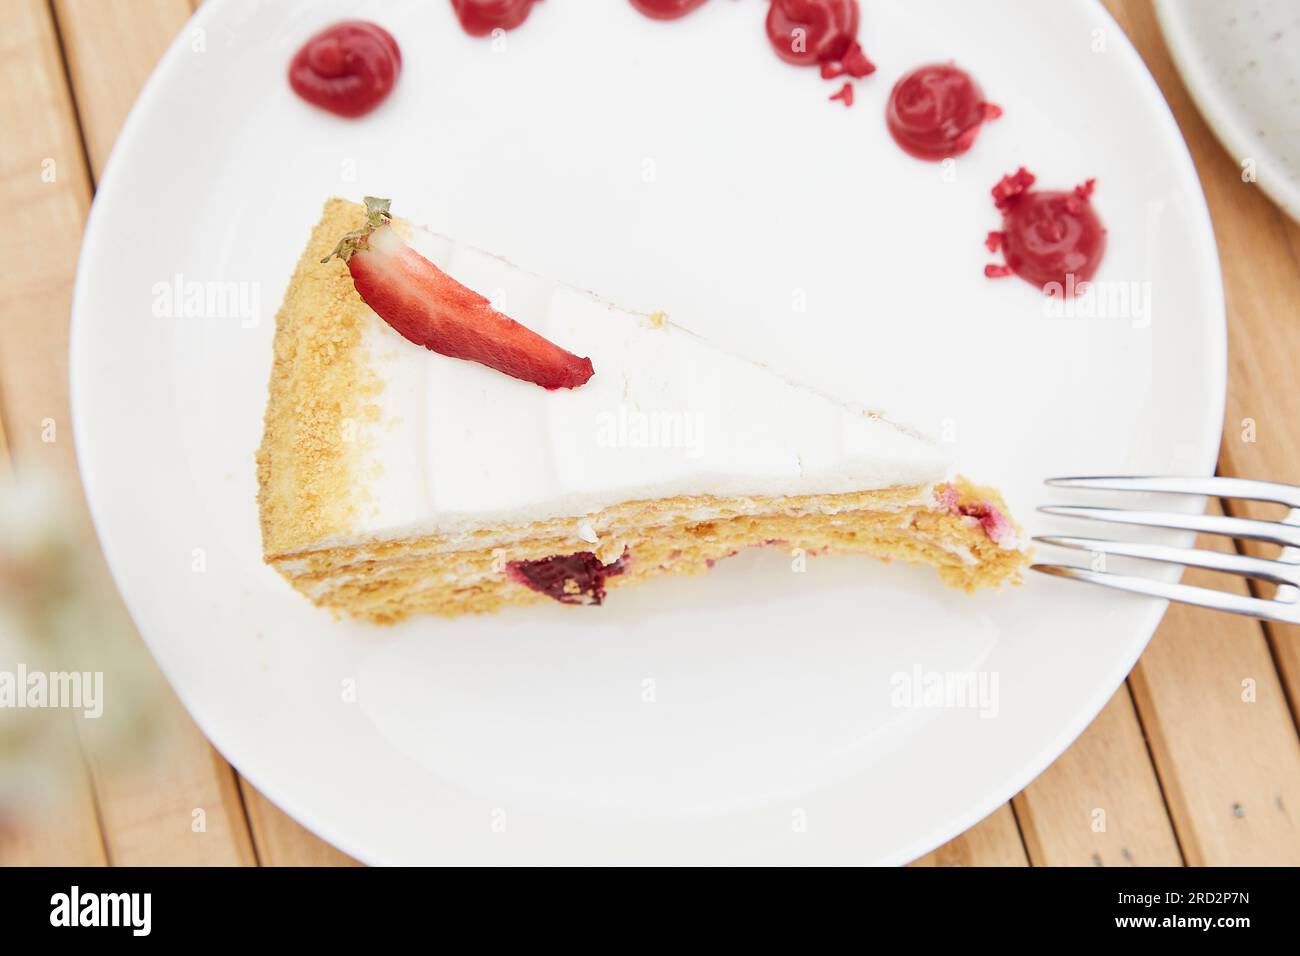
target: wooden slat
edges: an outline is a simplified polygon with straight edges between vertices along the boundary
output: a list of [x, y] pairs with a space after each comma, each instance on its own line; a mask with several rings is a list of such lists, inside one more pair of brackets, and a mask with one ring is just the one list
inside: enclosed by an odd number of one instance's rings
[[[1166, 633], [1200, 633], [1202, 615], [1187, 626], [1173, 613], [1133, 677], [1133, 688], [1190, 862], [1246, 861], [1272, 838], [1296, 843], [1285, 808], [1295, 807], [1291, 769], [1272, 777], [1262, 771], [1297, 743], [1278, 684], [1257, 627], [1214, 641], [1161, 640]], [[1300, 361], [1300, 314], [1296, 310], [1300, 236], [1254, 188], [1241, 183], [1235, 160], [1223, 153], [1196, 115], [1169, 64], [1148, 5], [1109, 1], [1165, 89], [1198, 161], [1219, 233], [1232, 321], [1232, 377], [1224, 461], [1227, 470], [1289, 480], [1300, 477], [1300, 430], [1291, 429], [1300, 395], [1281, 402], [1258, 382], [1294, 382]], [[1015, 804], [1033, 862], [1177, 862], [1177, 852], [1128, 691], [1122, 690], [1079, 742], [1018, 798]], [[83, 119], [87, 155], [95, 171], [101, 170], [116, 130], [160, 46], [174, 30], [158, 29], [159, 18], [132, 28], [132, 16], [183, 17], [181, 0], [56, 0]], [[1251, 735], [1269, 758], [1244, 772], [1236, 797], [1207, 785], [1208, 754], [1183, 733], [1192, 716], [1178, 711], [1188, 687], [1220, 686], [1229, 663], [1261, 673], [1248, 728], [1234, 710], [1234, 733]], [[10, 309], [0, 311], [0, 410], [16, 434], [13, 445], [52, 460], [70, 451], [66, 440], [41, 448], [31, 412], [50, 392], [24, 388], [63, 370], [67, 330], [34, 342], [12, 334]], [[139, 778], [117, 778], [97, 770], [107, 802], [106, 824], [115, 860], [157, 862], [151, 855], [165, 850], [168, 862], [196, 861], [211, 854], [147, 838], [148, 830], [172, 831], [184, 810], [187, 835], [192, 799], [159, 800]], [[244, 797], [262, 860], [269, 863], [349, 862], [293, 823], [245, 782]], [[1024, 864], [1025, 852], [1011, 807], [1004, 806], [972, 830], [926, 857], [919, 865]], [[205, 744], [198, 749], [213, 765], [209, 772], [193, 760], [180, 766], [181, 792], [193, 786], [214, 796], [220, 822], [243, 821], [231, 805], [239, 799], [230, 771]], [[1289, 628], [1274, 631], [1274, 650], [1295, 701], [1300, 665], [1300, 644]], [[65, 297], [70, 271], [60, 272], [55, 259], [44, 271], [25, 263], [21, 281]], [[213, 830], [209, 814], [208, 844], [230, 843], [221, 853], [246, 860], [252, 851], [240, 841], [240, 826]], [[4, 120], [14, 120], [9, 97], [31, 98], [30, 77], [13, 75], [0, 94]], [[5, 199], [26, 198], [10, 188], [21, 158], [8, 150], [0, 159]], [[6, 30], [4, 70], [34, 44], [14, 42], [15, 32]], [[39, 40], [40, 2], [25, 0], [21, 12], [38, 27], [25, 37]], [[1253, 418], [1260, 438], [1254, 445], [1240, 442], [1240, 418]], [[54, 207], [40, 213], [48, 234], [57, 236], [60, 210]], [[81, 197], [72, 217], [79, 235], [87, 186], [83, 167]], [[45, 79], [55, 101], [67, 88], [46, 69]], [[1224, 798], [1237, 805], [1227, 826], [1216, 814]], [[1094, 832], [1092, 809], [1106, 809], [1106, 832]], [[1252, 808], [1266, 806], [1269, 782], [1277, 791], [1273, 815]], [[1159, 655], [1177, 643], [1176, 667]], [[0, 303], [17, 302], [7, 281]], [[75, 128], [65, 144], [80, 150]], [[67, 125], [67, 111], [49, 114]], [[125, 67], [114, 59], [126, 50]], [[28, 852], [41, 843], [28, 837]]]
[[[0, 122], [24, 133], [10, 138], [3, 153], [3, 201], [32, 254], [6, 258], [0, 295], [0, 397], [17, 467], [41, 466], [65, 478], [90, 553], [98, 553], [85, 505], [78, 492], [68, 404], [67, 355], [71, 285], [90, 195], [90, 181], [58, 45], [59, 32], [67, 39], [67, 23], [57, 32], [48, 5], [40, 0], [25, 0], [7, 6]], [[214, 765], [213, 752], [169, 691], [161, 698], [158, 721], [175, 732], [156, 763], [127, 769], [97, 761], [92, 769], [109, 860], [116, 863], [242, 863], [252, 858], [246, 824], [228, 769]], [[97, 66], [77, 70], [93, 84], [121, 68], [123, 53], [138, 54], [140, 47], [104, 48]], [[130, 32], [142, 12], [156, 12], [128, 1], [94, 6], [121, 19], [118, 30]], [[192, 809], [205, 808], [209, 832], [228, 833], [231, 837], [202, 842], [189, 839]], [[93, 109], [80, 111], [86, 128], [100, 128], [95, 141], [107, 145], [112, 139]], [[117, 601], [102, 612], [125, 620], [125, 611]], [[41, 181], [44, 161], [53, 160], [53, 182]], [[99, 560], [91, 572], [106, 580], [107, 570]], [[139, 24], [141, 32], [155, 35], [158, 28]], [[112, 120], [115, 124], [124, 111], [116, 108]], [[95, 44], [83, 39], [82, 51]]]
[[114, 865], [254, 865], [256, 860], [234, 773], [196, 729], [179, 703], [169, 695], [163, 709], [163, 719], [175, 721], [156, 758], [142, 765], [92, 762], [104, 833]]
[[358, 866], [357, 862], [308, 830], [284, 812], [244, 779], [236, 774], [259, 863], [265, 866]]
[[[1253, 620], [1174, 605], [1130, 679], [1174, 821], [1189, 865], [1300, 865], [1300, 746], [1261, 626]], [[1246, 585], [1238, 578], [1191, 570], [1183, 576], [1186, 583], [1246, 593]], [[1204, 535], [1197, 546], [1230, 552], [1231, 542]], [[1216, 503], [1210, 513], [1221, 513]]]
[[[69, 93], [64, 78], [53, 21], [43, 0], [15, 0], [5, 6], [5, 27], [0, 33], [0, 125], [10, 132], [0, 153], [0, 201], [13, 234], [22, 236], [27, 255], [0, 257], [0, 417], [6, 425], [8, 449], [43, 464], [71, 460], [69, 442], [41, 443], [41, 419], [56, 412], [37, 403], [15, 402], [15, 398], [44, 378], [58, 376], [64, 353], [52, 354], [23, 333], [30, 324], [43, 323], [65, 327], [78, 239], [87, 208], [89, 190]], [[60, 802], [47, 815], [10, 820], [0, 843], [0, 862], [7, 865], [45, 863], [97, 865], [106, 860], [89, 783], [71, 742], [68, 757], [74, 772]]]
[[250, 784], [241, 778], [240, 782], [260, 861], [263, 866], [359, 866], [355, 860], [321, 840], [284, 813]]
[[120, 126], [158, 58], [193, 12], [189, 0], [53, 0], [77, 106], [81, 116], [84, 140], [94, 176], [99, 179]]
[[939, 848], [913, 862], [911, 866], [926, 867], [959, 866], [1028, 866], [1028, 861], [1011, 805], [1005, 804], [978, 824]]
[[[167, 852], [167, 840], [179, 837], [189, 854], [207, 854], [223, 845], [221, 834], [230, 834], [229, 851], [242, 863], [254, 859], [250, 838], [258, 839], [257, 853], [264, 859], [327, 860], [342, 856], [293, 821], [258, 794], [248, 808], [256, 811], [257, 826], [249, 833], [235, 774], [194, 730], [175, 743], [184, 758], [169, 781], [180, 793], [151, 795], [146, 781], [130, 778], [119, 782], [105, 780], [102, 798], [106, 828], [122, 833], [119, 849], [131, 848], [131, 858]], [[154, 63], [191, 13], [189, 0], [56, 0], [56, 8], [92, 169], [96, 177], [101, 172], [118, 129]], [[187, 820], [199, 803], [207, 806], [208, 831], [201, 841], [191, 839]], [[158, 846], [140, 840], [140, 833], [158, 834]]]
[[[29, 255], [0, 257], [0, 384], [8, 439], [13, 455], [52, 468], [73, 461], [66, 419], [54, 422], [62, 431], [62, 441], [42, 442], [43, 420], [58, 410], [22, 398], [49, 382], [66, 382], [67, 317], [80, 234], [88, 206], [89, 186], [52, 20], [43, 0], [24, 0], [6, 7], [5, 28], [0, 34], [0, 120], [10, 132], [0, 156], [0, 196], [12, 234], [23, 235]], [[50, 326], [45, 335], [29, 335], [32, 327]]]
[[1013, 801], [1031, 861], [1037, 866], [1181, 866], [1182, 858], [1128, 689], [1122, 686], [1076, 743]]

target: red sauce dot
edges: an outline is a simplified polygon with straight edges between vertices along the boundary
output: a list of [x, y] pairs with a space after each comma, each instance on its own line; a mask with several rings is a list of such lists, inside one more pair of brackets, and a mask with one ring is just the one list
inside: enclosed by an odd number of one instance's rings
[[388, 96], [394, 86], [401, 67], [400, 50], [391, 35], [381, 27], [368, 21], [352, 20], [333, 24], [311, 37], [297, 52], [291, 61], [288, 74], [290, 85], [299, 96], [314, 105], [343, 116], [358, 117], [372, 110]]
[[839, 91], [829, 97], [829, 99], [842, 101], [847, 108], [853, 105], [854, 98], [853, 88], [851, 83], [845, 82]]
[[1000, 234], [991, 233], [986, 245], [997, 234], [1006, 266], [986, 266], [985, 274], [991, 277], [1014, 273], [1052, 296], [1077, 294], [1079, 284], [1089, 281], [1098, 269], [1105, 250], [1106, 231], [1090, 202], [1096, 180], [1090, 180], [1071, 191], [1036, 191], [1029, 188], [1036, 178], [1022, 167], [1014, 174], [1003, 178], [992, 191], [996, 207], [1003, 213], [1003, 227]]
[[983, 92], [968, 73], [950, 64], [933, 64], [920, 67], [903, 76], [892, 89], [886, 111], [887, 126], [897, 143], [912, 156], [927, 160], [939, 160], [966, 152], [972, 145], [982, 123], [1002, 114], [999, 108], [985, 102]]
[[484, 36], [490, 34], [496, 29], [512, 30], [522, 24], [527, 17], [535, 0], [451, 0], [452, 6], [464, 30], [472, 36]]
[[701, 6], [706, 0], [631, 0], [632, 5], [639, 11], [649, 17], [661, 20], [668, 20], [680, 18]]
[[766, 22], [768, 36], [778, 56], [792, 64], [808, 66], [845, 59], [856, 39], [859, 17], [858, 0], [772, 0]]

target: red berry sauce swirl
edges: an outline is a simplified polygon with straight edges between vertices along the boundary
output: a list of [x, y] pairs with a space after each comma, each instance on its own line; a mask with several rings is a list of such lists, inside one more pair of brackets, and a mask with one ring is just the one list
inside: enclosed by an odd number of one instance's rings
[[453, 9], [466, 32], [474, 36], [487, 36], [497, 29], [510, 30], [519, 26], [527, 17], [535, 0], [451, 0]]
[[345, 117], [358, 117], [371, 111], [387, 97], [393, 88], [401, 68], [401, 53], [393, 37], [381, 27], [368, 21], [350, 20], [333, 24], [308, 39], [291, 60], [288, 79], [295, 92], [307, 102]]
[[970, 149], [982, 124], [1001, 115], [1000, 108], [987, 102], [980, 87], [969, 74], [951, 64], [932, 64], [917, 68], [903, 76], [892, 89], [886, 110], [887, 126], [894, 139], [909, 155], [926, 160], [939, 160], [961, 154]]
[[994, 203], [1003, 215], [1003, 230], [989, 233], [985, 243], [990, 251], [1002, 250], [1006, 265], [986, 265], [985, 275], [992, 278], [1015, 274], [1053, 296], [1072, 296], [1082, 291], [1081, 285], [1091, 279], [1098, 269], [1105, 250], [1106, 231], [1090, 202], [1096, 180], [1090, 180], [1071, 191], [1034, 191], [1030, 189], [1036, 178], [1022, 167], [1014, 174], [1004, 177], [993, 190]]
[[771, 0], [766, 23], [768, 37], [777, 55], [787, 62], [802, 66], [820, 66], [823, 77], [830, 78], [845, 74], [859, 79], [875, 71], [875, 67], [865, 56], [857, 39], [859, 12], [857, 0]]
[[706, 0], [631, 0], [633, 7], [650, 18], [662, 20], [670, 20], [682, 17], [701, 6]]

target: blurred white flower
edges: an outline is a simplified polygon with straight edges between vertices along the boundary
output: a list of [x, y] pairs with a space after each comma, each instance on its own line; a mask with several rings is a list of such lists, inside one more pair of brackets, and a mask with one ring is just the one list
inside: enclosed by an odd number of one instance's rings
[[[21, 471], [15, 476], [0, 475], [0, 808], [44, 800], [60, 783], [77, 739], [100, 755], [116, 759], [139, 753], [149, 741], [160, 678], [133, 631], [100, 566], [76, 503], [53, 476], [37, 471]], [[87, 710], [49, 690], [43, 697], [33, 696], [29, 682], [84, 695], [100, 680], [102, 717], [87, 719]], [[78, 675], [64, 683], [54, 675]]]

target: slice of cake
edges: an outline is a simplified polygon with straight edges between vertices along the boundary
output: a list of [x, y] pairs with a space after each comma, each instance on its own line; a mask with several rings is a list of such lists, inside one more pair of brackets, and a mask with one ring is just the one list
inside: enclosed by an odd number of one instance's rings
[[717, 347], [657, 315], [637, 314], [517, 268], [499, 258], [388, 217], [385, 205], [370, 208], [330, 199], [293, 276], [279, 313], [263, 441], [258, 454], [259, 500], [265, 559], [315, 603], [380, 623], [420, 612], [454, 615], [533, 603], [600, 605], [609, 592], [667, 574], [699, 574], [746, 547], [767, 545], [804, 553], [860, 553], [933, 565], [948, 584], [969, 590], [1018, 580], [1025, 558], [998, 492], [949, 477], [947, 459], [932, 442], [873, 414], [854, 409]]

